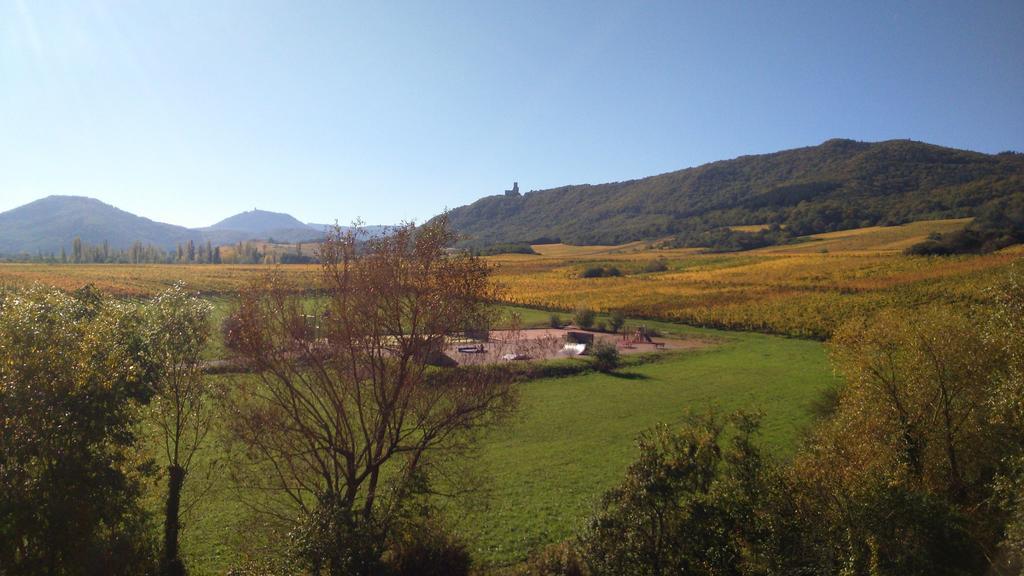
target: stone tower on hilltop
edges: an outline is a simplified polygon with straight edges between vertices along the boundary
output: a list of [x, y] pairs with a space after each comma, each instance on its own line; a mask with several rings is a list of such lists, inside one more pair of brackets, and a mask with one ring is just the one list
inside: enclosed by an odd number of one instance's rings
[[514, 182], [513, 188], [510, 190], [504, 190], [505, 196], [513, 197], [517, 197], [521, 195], [519, 189], [518, 182]]

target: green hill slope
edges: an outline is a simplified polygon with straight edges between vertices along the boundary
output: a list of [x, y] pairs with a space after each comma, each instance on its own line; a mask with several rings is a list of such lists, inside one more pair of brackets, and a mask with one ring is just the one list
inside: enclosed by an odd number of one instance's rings
[[631, 241], [675, 236], [679, 245], [700, 245], [707, 232], [733, 226], [778, 223], [797, 236], [866, 226], [895, 224], [919, 220], [970, 217], [989, 202], [1024, 192], [1024, 155], [1011, 153], [990, 155], [904, 140], [871, 143], [831, 139], [818, 146], [737, 158], [641, 179], [597, 185], [575, 185], [514, 195], [489, 196], [449, 212], [453, 227], [472, 238], [468, 244], [481, 245], [503, 242], [531, 242], [544, 239], [576, 244], [618, 244]]
[[77, 196], [50, 196], [0, 214], [0, 254], [34, 253], [38, 251], [59, 253], [62, 247], [70, 249], [73, 239], [79, 237], [87, 244], [99, 245], [106, 241], [115, 249], [126, 249], [135, 241], [167, 248], [191, 238], [198, 238], [197, 234], [187, 228], [158, 222], [129, 213], [92, 198]]

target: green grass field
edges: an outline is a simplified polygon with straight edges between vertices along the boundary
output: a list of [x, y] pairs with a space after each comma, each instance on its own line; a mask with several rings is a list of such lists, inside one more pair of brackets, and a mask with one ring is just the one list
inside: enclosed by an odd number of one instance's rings
[[[703, 411], [714, 406], [725, 412], [741, 408], [764, 412], [763, 438], [767, 448], [782, 459], [791, 453], [802, 430], [809, 422], [808, 404], [834, 380], [823, 346], [817, 342], [764, 335], [707, 330], [666, 323], [646, 322], [648, 326], [680, 336], [696, 336], [717, 341], [716, 347], [677, 354], [657, 362], [626, 368], [619, 376], [589, 373], [563, 378], [538, 380], [522, 384], [520, 410], [509, 420], [483, 434], [477, 451], [465, 465], [478, 480], [471, 505], [453, 505], [449, 513], [457, 531], [468, 541], [478, 562], [493, 566], [515, 564], [540, 547], [567, 538], [584, 525], [602, 493], [616, 483], [635, 454], [636, 435], [659, 422], [677, 423], [687, 410]], [[226, 478], [218, 477], [205, 498], [186, 519], [183, 548], [193, 574], [221, 574], [240, 560], [239, 551], [260, 540], [259, 528], [251, 525], [253, 518], [236, 498]], [[520, 309], [524, 326], [546, 324], [548, 312]], [[220, 456], [213, 447], [203, 456], [208, 460]], [[154, 509], [159, 510], [159, 499], [153, 498]]]
[[809, 419], [808, 404], [834, 380], [821, 343], [759, 335], [718, 333], [726, 341], [716, 348], [680, 354], [666, 361], [637, 366], [617, 376], [592, 373], [566, 378], [540, 380], [523, 384], [521, 410], [516, 418], [484, 436], [476, 467], [490, 473], [486, 508], [466, 511], [459, 528], [472, 544], [475, 557], [482, 562], [501, 565], [518, 562], [538, 547], [565, 539], [582, 527], [603, 492], [617, 483], [635, 456], [635, 436], [658, 422], [678, 423], [687, 410], [702, 411], [713, 407], [722, 411], [741, 409], [764, 412], [763, 442], [780, 459], [788, 456]]

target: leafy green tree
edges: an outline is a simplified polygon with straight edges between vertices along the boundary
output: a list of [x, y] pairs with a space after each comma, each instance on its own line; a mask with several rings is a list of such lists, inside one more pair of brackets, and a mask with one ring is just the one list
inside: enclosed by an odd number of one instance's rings
[[724, 423], [713, 416], [689, 417], [679, 431], [662, 425], [642, 435], [638, 441], [640, 457], [630, 466], [622, 483], [604, 495], [600, 512], [591, 520], [582, 540], [584, 552], [595, 575], [740, 574], [744, 565], [746, 536], [752, 525], [752, 509], [764, 462], [751, 438], [758, 428], [758, 416], [738, 413], [730, 417], [732, 441], [728, 447], [723, 446]]
[[179, 551], [180, 520], [184, 485], [195, 469], [194, 457], [209, 433], [212, 417], [213, 386], [202, 375], [201, 356], [210, 333], [210, 305], [189, 292], [179, 283], [155, 297], [146, 307], [147, 331], [151, 360], [158, 369], [155, 380], [155, 395], [150, 405], [150, 413], [163, 449], [162, 458], [168, 476], [168, 489], [165, 506], [163, 572], [169, 575], [184, 574], [185, 570]]
[[993, 396], [994, 412], [994, 424], [1011, 438], [1012, 448], [1005, 451], [999, 473], [994, 483], [999, 508], [1005, 512], [1007, 522], [1004, 539], [1000, 546], [1000, 569], [1009, 574], [1015, 569], [1024, 575], [1024, 437], [1024, 339], [1024, 266], [1019, 263], [1012, 267], [1008, 280], [996, 290], [996, 310], [986, 331], [987, 340], [1000, 349], [1006, 359], [1006, 369], [998, 380], [996, 392]]
[[573, 321], [579, 328], [588, 329], [592, 327], [596, 319], [596, 314], [592, 309], [586, 308], [578, 308], [573, 315]]
[[607, 342], [599, 342], [594, 347], [592, 354], [595, 367], [602, 372], [610, 372], [619, 367], [621, 361], [619, 351], [615, 344]]
[[103, 299], [95, 290], [85, 289], [73, 295], [38, 287], [26, 290], [0, 292], [0, 573], [61, 575], [144, 574], [153, 570], [149, 525], [139, 503], [142, 481], [149, 465], [140, 458], [136, 438], [138, 407], [151, 397], [152, 366], [148, 363], [141, 316], [134, 305]]
[[624, 327], [626, 319], [625, 314], [622, 310], [615, 309], [617, 310], [612, 310], [609, 316], [609, 328], [613, 333], [617, 333]]

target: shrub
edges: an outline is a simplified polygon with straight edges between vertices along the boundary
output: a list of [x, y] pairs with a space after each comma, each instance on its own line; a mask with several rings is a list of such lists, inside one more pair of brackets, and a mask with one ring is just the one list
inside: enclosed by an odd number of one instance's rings
[[618, 268], [613, 266], [607, 268], [599, 266], [585, 268], [581, 273], [579, 277], [584, 278], [618, 277], [622, 275], [622, 271]]
[[625, 323], [626, 318], [624, 313], [620, 310], [614, 310], [610, 313], [609, 320], [609, 325], [613, 333], [617, 333], [621, 330]]
[[229, 351], [238, 352], [241, 347], [241, 320], [237, 313], [230, 313], [223, 320], [220, 327], [221, 331], [222, 339], [224, 345]]
[[603, 372], [609, 372], [619, 367], [621, 358], [618, 349], [614, 344], [606, 342], [599, 342], [594, 346], [593, 351], [594, 364], [597, 369]]
[[662, 272], [668, 270], [668, 265], [667, 261], [663, 258], [659, 258], [654, 260], [648, 261], [643, 268], [644, 272], [649, 273]]
[[574, 313], [573, 320], [574, 323], [581, 328], [588, 329], [592, 327], [596, 318], [596, 314], [593, 310], [586, 308], [580, 308]]
[[757, 429], [757, 416], [738, 414], [730, 417], [730, 432], [736, 431], [729, 445], [721, 441], [726, 428], [715, 416], [700, 417], [690, 416], [678, 432], [662, 424], [639, 438], [639, 457], [627, 470], [625, 480], [603, 495], [600, 511], [590, 521], [580, 544], [589, 566], [597, 573], [636, 576], [658, 574], [741, 574], [745, 543], [756, 537], [752, 519], [752, 496], [760, 493], [762, 472], [761, 457], [752, 438]]
[[607, 330], [607, 326], [606, 322], [602, 320], [603, 321], [600, 321], [596, 322], [594, 329], [597, 331], [602, 332], [606, 332]]
[[472, 561], [470, 554], [465, 544], [436, 524], [431, 523], [425, 526], [416, 526], [404, 532], [395, 544], [388, 563], [395, 574], [401, 575], [412, 574], [423, 576], [467, 576], [470, 572]]
[[556, 313], [552, 313], [549, 318], [549, 323], [550, 327], [555, 328], [561, 328], [563, 325], [563, 320], [560, 315]]
[[569, 542], [563, 542], [548, 546], [528, 560], [528, 568], [527, 575], [532, 576], [588, 576], [590, 572], [582, 556], [575, 545]]

